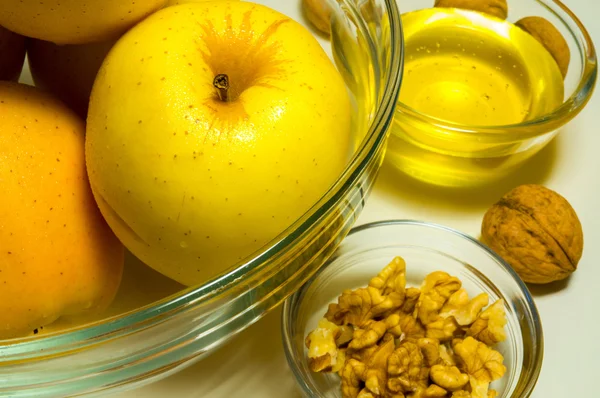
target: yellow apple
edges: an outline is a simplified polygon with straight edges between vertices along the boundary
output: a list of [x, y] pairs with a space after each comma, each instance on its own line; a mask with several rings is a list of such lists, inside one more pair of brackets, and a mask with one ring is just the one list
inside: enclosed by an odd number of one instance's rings
[[21, 73], [25, 58], [26, 38], [0, 26], [0, 80], [17, 81]]
[[163, 274], [186, 285], [202, 283], [250, 256], [282, 232], [315, 204], [342, 172], [351, 151], [350, 101], [342, 78], [315, 38], [300, 24], [268, 7], [248, 2], [222, 0], [172, 6], [157, 12], [125, 34], [111, 50], [99, 72], [92, 92], [88, 117], [86, 146], [87, 166], [93, 192], [104, 216], [121, 241], [141, 260]]
[[115, 40], [76, 45], [57, 45], [53, 43], [35, 39], [29, 39], [27, 47], [28, 62], [32, 77], [36, 86], [50, 92], [64, 102], [80, 116], [86, 118], [90, 95], [96, 75], [105, 57], [115, 42]]
[[114, 39], [118, 37], [131, 27], [166, 4], [167, 0], [139, 0], [135, 1], [115, 0], [3, 0], [0, 9], [0, 25], [25, 36], [61, 44], [79, 44]]

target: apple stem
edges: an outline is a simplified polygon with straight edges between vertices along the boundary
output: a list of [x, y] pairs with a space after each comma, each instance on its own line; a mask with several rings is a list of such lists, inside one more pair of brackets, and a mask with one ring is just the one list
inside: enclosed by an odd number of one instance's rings
[[214, 78], [213, 85], [217, 90], [218, 95], [221, 101], [225, 102], [229, 102], [230, 98], [229, 97], [229, 90], [230, 86], [229, 81], [229, 77], [225, 74], [219, 74]]

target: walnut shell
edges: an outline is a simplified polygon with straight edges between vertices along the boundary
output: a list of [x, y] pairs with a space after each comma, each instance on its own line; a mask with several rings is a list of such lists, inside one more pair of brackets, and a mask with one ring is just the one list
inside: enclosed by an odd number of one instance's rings
[[435, 0], [434, 6], [436, 7], [457, 8], [470, 10], [489, 14], [501, 19], [506, 19], [508, 14], [508, 6], [506, 0]]
[[581, 224], [574, 210], [566, 199], [557, 193], [543, 186], [531, 184], [518, 186], [504, 196], [485, 213], [482, 225], [482, 241], [495, 251], [510, 264], [525, 282], [542, 284], [564, 279], [576, 270], [583, 251], [583, 233]]
[[544, 46], [556, 61], [562, 74], [563, 78], [567, 76], [571, 56], [569, 47], [565, 39], [558, 29], [551, 23], [551, 22], [541, 17], [534, 16], [522, 18], [514, 24], [530, 34]]

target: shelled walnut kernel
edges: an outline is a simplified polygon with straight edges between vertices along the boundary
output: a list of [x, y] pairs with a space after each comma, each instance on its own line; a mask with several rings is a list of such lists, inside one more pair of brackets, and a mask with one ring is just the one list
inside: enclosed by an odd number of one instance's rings
[[504, 303], [501, 299], [488, 306], [489, 298], [486, 292], [470, 299], [460, 280], [442, 271], [434, 272], [426, 276], [420, 288], [406, 287], [406, 262], [400, 257], [396, 257], [376, 276], [371, 279], [367, 287], [342, 292], [336, 303], [330, 304], [325, 316], [306, 338], [309, 366], [313, 372], [335, 372], [340, 376], [342, 396], [346, 398], [495, 398], [497, 393], [490, 388], [490, 383], [503, 377], [506, 371], [501, 354], [492, 347], [506, 339]]

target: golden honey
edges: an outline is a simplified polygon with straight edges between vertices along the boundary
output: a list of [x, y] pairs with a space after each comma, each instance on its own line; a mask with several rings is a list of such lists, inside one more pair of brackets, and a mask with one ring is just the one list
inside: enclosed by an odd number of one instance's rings
[[[446, 8], [430, 8], [407, 13], [402, 16], [405, 39], [405, 63], [403, 81], [399, 100], [404, 106], [438, 121], [439, 125], [411, 120], [397, 113], [395, 129], [391, 137], [388, 157], [404, 171], [422, 180], [441, 185], [471, 185], [506, 171], [529, 154], [525, 152], [515, 153], [519, 145], [496, 144], [488, 138], [479, 140], [476, 133], [466, 134], [458, 131], [464, 128], [477, 131], [485, 127], [514, 125], [546, 115], [556, 109], [564, 100], [564, 84], [559, 68], [549, 52], [533, 37], [511, 23], [477, 12]], [[455, 125], [451, 129], [439, 127], [448, 124]]]

